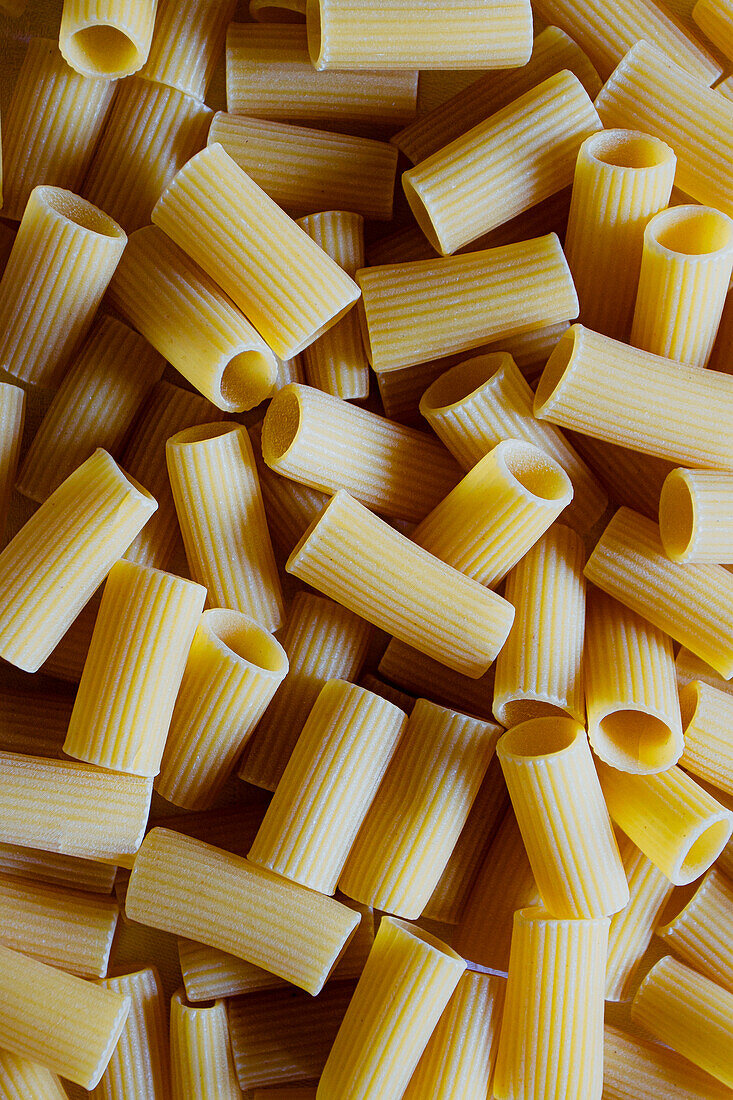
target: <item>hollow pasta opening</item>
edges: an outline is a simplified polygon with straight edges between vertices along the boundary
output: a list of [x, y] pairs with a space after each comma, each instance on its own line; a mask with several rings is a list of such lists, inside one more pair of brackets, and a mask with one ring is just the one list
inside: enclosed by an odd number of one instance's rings
[[572, 326], [561, 337], [546, 363], [545, 368], [540, 378], [535, 395], [534, 410], [536, 415], [540, 414], [550, 401], [555, 390], [561, 382], [564, 375], [571, 363], [576, 347], [578, 336], [578, 330], [577, 326]]
[[676, 888], [673, 892], [659, 916], [658, 925], [658, 930], [662, 930], [680, 915], [701, 888], [700, 880], [695, 880], [685, 886]]
[[598, 724], [599, 732], [612, 748], [613, 754], [616, 758], [613, 763], [618, 766], [629, 765], [657, 771], [673, 766], [677, 754], [673, 737], [669, 726], [656, 716], [633, 709], [621, 709], [605, 716]]
[[706, 255], [729, 249], [733, 244], [733, 221], [724, 214], [710, 208], [689, 206], [671, 208], [656, 215], [649, 224], [646, 231], [650, 239], [668, 251], [685, 256]]
[[263, 456], [268, 464], [280, 460], [288, 451], [295, 441], [299, 433], [302, 419], [302, 412], [300, 398], [295, 388], [285, 387], [276, 394], [269, 408], [263, 424], [262, 437], [262, 446]]
[[700, 877], [712, 864], [717, 858], [730, 837], [731, 827], [728, 819], [711, 823], [691, 844], [681, 863], [675, 882], [679, 885], [685, 885]]
[[569, 479], [558, 463], [530, 444], [513, 441], [500, 445], [503, 451], [502, 458], [508, 471], [525, 490], [541, 500], [552, 501], [560, 500], [567, 495], [569, 488]]
[[320, 68], [322, 43], [320, 5], [319, 0], [307, 0], [306, 9], [306, 22], [308, 49], [312, 64], [316, 69]]
[[420, 228], [434, 249], [440, 254], [445, 254], [445, 250], [439, 238], [436, 228], [419, 192], [405, 173], [402, 177], [403, 190], [411, 210]]
[[274, 358], [259, 350], [249, 349], [234, 356], [225, 367], [220, 380], [221, 401], [227, 405], [227, 411], [245, 411], [253, 408], [270, 395], [276, 379], [277, 369]]
[[206, 441], [241, 430], [240, 426], [227, 421], [192, 426], [177, 433], [168, 440], [171, 445], [188, 445]]
[[508, 353], [500, 352], [475, 357], [465, 361], [448, 370], [432, 383], [424, 393], [421, 402], [422, 408], [429, 412], [456, 405], [473, 395], [477, 390], [498, 373], [501, 368], [512, 359]]
[[504, 752], [519, 757], [548, 756], [563, 752], [570, 748], [583, 732], [582, 727], [572, 719], [552, 716], [530, 720], [511, 729], [499, 740]]
[[57, 214], [85, 230], [112, 239], [125, 239], [126, 235], [117, 222], [93, 204], [69, 191], [51, 186], [41, 186], [36, 189], [38, 199]]
[[531, 720], [554, 717], [561, 718], [568, 718], [568, 712], [555, 704], [542, 700], [521, 699], [504, 703], [501, 707], [501, 714], [496, 713], [498, 720], [507, 727], [512, 727]]
[[608, 166], [631, 169], [647, 169], [659, 166], [670, 160], [673, 155], [672, 150], [660, 140], [638, 132], [625, 130], [610, 130], [597, 133], [588, 140], [587, 150], [594, 159]]
[[700, 681], [692, 681], [686, 685], [680, 690], [679, 695], [683, 731], [685, 734], [696, 715], [700, 702]]
[[213, 634], [229, 649], [244, 660], [267, 671], [281, 673], [287, 669], [287, 657], [279, 644], [266, 630], [237, 612], [221, 609], [214, 609], [204, 613], [204, 621]]
[[116, 27], [104, 24], [98, 24], [78, 30], [70, 39], [67, 46], [72, 60], [78, 63], [81, 69], [103, 75], [126, 75], [135, 71], [140, 67], [140, 55], [137, 45], [122, 31]]
[[665, 479], [660, 497], [659, 514], [660, 536], [667, 555], [673, 560], [682, 561], [690, 551], [696, 533], [697, 519], [694, 501], [690, 485], [683, 471], [674, 470]]

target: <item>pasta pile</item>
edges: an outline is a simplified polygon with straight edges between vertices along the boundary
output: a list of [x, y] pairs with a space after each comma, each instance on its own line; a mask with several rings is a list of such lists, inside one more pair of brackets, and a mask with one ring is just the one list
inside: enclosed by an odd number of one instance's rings
[[0, 0], [2, 168], [0, 222], [0, 1100], [721, 1100], [733, 1098], [733, 49], [733, 0], [501, 0]]

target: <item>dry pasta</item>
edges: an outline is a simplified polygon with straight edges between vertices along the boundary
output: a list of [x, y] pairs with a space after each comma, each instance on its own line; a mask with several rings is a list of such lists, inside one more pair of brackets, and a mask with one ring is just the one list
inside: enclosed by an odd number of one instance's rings
[[155, 26], [148, 57], [139, 75], [149, 80], [175, 88], [203, 101], [223, 46], [227, 25], [234, 14], [237, 0], [158, 0]]
[[71, 67], [87, 77], [100, 77], [108, 80], [128, 76], [140, 69], [147, 59], [150, 48], [157, 5], [156, 0], [64, 0], [59, 39], [60, 50]]
[[231, 1047], [225, 1002], [217, 1000], [211, 1005], [187, 1005], [184, 994], [179, 991], [171, 997], [170, 1027], [171, 1079], [173, 1100], [239, 1100], [241, 1094], [237, 1081]]
[[148, 1100], [168, 1100], [170, 1084], [166, 999], [160, 976], [155, 967], [150, 966], [135, 972], [107, 978], [101, 984], [106, 988], [130, 998], [131, 1004], [130, 1012], [111, 1059], [97, 1087], [92, 1093], [93, 1100], [128, 1100], [135, 1095]]
[[717, 867], [713, 866], [700, 881], [672, 894], [667, 906], [660, 916], [660, 923], [655, 930], [658, 937], [689, 965], [733, 993], [733, 885]]
[[733, 795], [733, 746], [731, 742], [730, 731], [733, 720], [733, 698], [727, 693], [714, 686], [696, 679], [681, 687], [679, 695], [684, 729], [684, 749], [680, 762], [682, 767], [711, 783], [716, 787]]
[[677, 468], [669, 473], [662, 487], [659, 503], [660, 536], [666, 554], [672, 561], [684, 563], [729, 563], [728, 558], [733, 559], [733, 476], [727, 472], [708, 470], [694, 470]]

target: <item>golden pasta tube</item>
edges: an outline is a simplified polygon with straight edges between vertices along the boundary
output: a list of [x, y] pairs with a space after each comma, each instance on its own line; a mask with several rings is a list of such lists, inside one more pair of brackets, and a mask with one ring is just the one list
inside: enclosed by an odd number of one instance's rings
[[729, 991], [733, 993], [733, 884], [714, 865], [701, 880], [673, 894], [660, 918], [661, 923], [655, 930], [658, 937], [689, 965]]
[[733, 616], [731, 606], [733, 595], [733, 578], [727, 569], [716, 565], [679, 565], [666, 558], [656, 523], [627, 508], [620, 508], [607, 526], [586, 564], [585, 573], [587, 579], [701, 657], [726, 679], [733, 675]]
[[217, 1001], [212, 1005], [189, 1006], [181, 990], [171, 997], [170, 1038], [172, 1089], [171, 1093], [173, 1100], [240, 1100], [241, 1094], [238, 1084], [231, 1050], [225, 1001]]
[[312, 387], [292, 384], [276, 392], [263, 421], [262, 450], [264, 460], [275, 472], [330, 494], [344, 488], [358, 500], [381, 514], [416, 522], [430, 512], [454, 487], [460, 476], [460, 469], [439, 442], [431, 439], [424, 433], [394, 423], [376, 414]]
[[31, 192], [0, 286], [0, 354], [5, 372], [26, 385], [52, 390], [57, 388], [75, 348], [84, 337], [120, 258], [127, 239], [120, 226], [99, 209], [70, 192], [50, 186], [38, 186]]
[[577, 297], [558, 238], [553, 233], [539, 238], [463, 255], [362, 269], [356, 276], [362, 291], [366, 323], [365, 339], [367, 354], [375, 372], [388, 371], [478, 347], [490, 340], [508, 337], [577, 315]]
[[443, 255], [451, 253], [573, 183], [576, 156], [583, 141], [602, 126], [586, 90], [575, 75], [563, 69], [403, 174], [403, 189], [417, 221], [433, 247]]
[[631, 1019], [661, 1041], [729, 1087], [733, 1089], [733, 994], [668, 955], [659, 961], [649, 972], [634, 998], [631, 1011]]
[[129, 479], [106, 451], [99, 449], [72, 473], [36, 512], [0, 554], [0, 599], [4, 612], [0, 640], [0, 655], [11, 663], [29, 672], [38, 670], [113, 565], [155, 509], [156, 503], [147, 491]]
[[484, 718], [492, 718], [492, 701], [494, 686], [494, 669], [490, 668], [488, 672], [477, 679], [455, 671], [393, 637], [388, 644], [378, 666], [380, 675], [404, 688], [413, 696], [423, 696], [449, 707]]
[[665, 552], [672, 561], [684, 563], [733, 563], [733, 477], [732, 473], [710, 470], [674, 469], [667, 477], [663, 485], [659, 503], [659, 517], [660, 535]]
[[188, 809], [204, 809], [209, 807], [232, 772], [238, 755], [288, 671], [288, 658], [282, 646], [262, 627], [239, 612], [216, 609], [205, 612], [196, 630], [178, 695], [155, 789], [167, 800]]
[[597, 766], [604, 797], [613, 820], [637, 847], [676, 885], [685, 885], [700, 877], [715, 861], [725, 846], [733, 830], [733, 814], [677, 766], [653, 775], [637, 775], [621, 772], [599, 761]]
[[20, 878], [59, 885], [66, 888], [108, 895], [112, 889], [117, 867], [85, 859], [21, 847], [17, 845], [3, 842], [0, 846], [0, 872]]
[[[733, 445], [729, 433], [712, 428], [706, 411], [715, 406], [722, 425], [733, 421], [733, 376], [685, 365], [635, 348], [575, 324], [562, 336], [541, 377], [535, 396], [534, 414], [543, 420], [645, 453], [695, 466], [733, 470]], [[669, 431], [670, 422], [675, 424], [674, 432]]]
[[326, 209], [351, 211], [373, 219], [389, 221], [392, 216], [398, 150], [388, 143], [367, 138], [296, 126], [286, 123], [217, 112], [211, 125], [207, 144], [218, 143], [266, 194], [294, 218]]
[[58, 48], [58, 42], [43, 38], [31, 38], [17, 78], [12, 98], [3, 118], [3, 217], [20, 221], [34, 186], [45, 184], [78, 192], [104, 125], [115, 87], [107, 80], [85, 78], [66, 64]]
[[83, 184], [84, 197], [111, 215], [129, 233], [149, 223], [152, 210], [161, 193], [179, 169], [204, 146], [214, 112], [197, 99], [179, 90], [136, 77], [119, 86], [100, 141]]
[[130, 1007], [130, 999], [0, 945], [0, 1047], [34, 1061], [90, 1090], [97, 1084], [108, 1063], [126, 1020]]
[[141, 68], [147, 59], [151, 43], [158, 0], [64, 0], [59, 37], [60, 51], [69, 65], [84, 76], [104, 78], [108, 80], [128, 76]]
[[25, 418], [26, 397], [22, 388], [3, 381], [0, 385], [0, 537], [6, 526], [22, 443]]
[[147, 60], [140, 72], [141, 77], [177, 89], [203, 101], [216, 65], [223, 48], [227, 25], [232, 18], [236, 8], [236, 0], [158, 0], [155, 27]]
[[28, 1060], [6, 1050], [0, 1050], [0, 1100], [68, 1100], [68, 1096], [57, 1076], [40, 1064]]
[[[146, 837], [135, 860], [125, 903], [128, 918], [219, 948], [273, 972], [314, 995], [319, 992], [359, 922], [359, 914], [331, 898], [320, 895], [255, 866], [240, 857], [163, 828], [154, 828]], [[242, 911], [248, 914], [246, 922], [241, 919]]]
[[677, 678], [680, 692], [684, 686], [694, 680], [699, 680], [728, 694], [733, 694], [733, 683], [722, 678], [711, 666], [682, 646], [679, 650], [675, 661]]
[[609, 923], [608, 918], [566, 920], [553, 918], [543, 908], [522, 909], [515, 913], [503, 1018], [493, 1085], [496, 1100], [523, 1100], [538, 1096], [548, 1100], [566, 1100], [570, 1097], [600, 1100], [603, 1084], [603, 1023], [605, 962]]
[[170, 1085], [168, 1026], [165, 994], [159, 973], [153, 965], [135, 972], [107, 978], [100, 983], [105, 988], [130, 997], [131, 1009], [118, 1043], [106, 1070], [92, 1095], [93, 1100], [129, 1100], [134, 1096], [151, 1100], [168, 1100]]
[[217, 606], [242, 612], [269, 630], [277, 629], [281, 625], [283, 613], [282, 596], [251, 444], [245, 427], [225, 423], [216, 423], [185, 429], [170, 438], [166, 446], [166, 457], [173, 495], [189, 566], [193, 574], [208, 589], [210, 600]]
[[18, 491], [41, 503], [83, 462], [87, 460], [98, 446], [114, 454], [118, 453], [139, 408], [162, 375], [165, 360], [140, 335], [112, 317], [104, 316], [97, 321], [54, 397], [25, 455], [17, 480]]
[[635, 1100], [642, 1094], [646, 1100], [729, 1100], [730, 1093], [726, 1086], [671, 1049], [627, 1034], [606, 1024], [604, 1046], [604, 1100]]
[[733, 11], [728, 0], [697, 0], [692, 9], [692, 18], [703, 33], [729, 59], [733, 58]]
[[345, 894], [371, 906], [410, 919], [419, 918], [433, 892], [460, 835], [492, 757], [500, 729], [496, 725], [444, 708], [421, 698], [416, 703], [378, 791], [349, 852], [338, 886]]
[[204, 269], [233, 300], [279, 358], [287, 359], [296, 355], [340, 318], [360, 295], [355, 282], [302, 231], [231, 158], [220, 145], [212, 145], [195, 155], [177, 174], [157, 202], [152, 215], [152, 220]]
[[733, 727], [733, 698], [728, 693], [700, 680], [694, 680], [682, 687], [679, 694], [684, 730], [684, 749], [680, 762], [682, 767], [733, 796], [733, 748], [730, 732]]
[[638, 131], [618, 129], [601, 131], [587, 138], [580, 147], [575, 167], [572, 196], [564, 247], [578, 294], [583, 323], [592, 329], [617, 339], [627, 339], [631, 328], [638, 275], [640, 270], [645, 226], [649, 219], [667, 206], [671, 193], [677, 160], [674, 151], [660, 139]]
[[249, 433], [252, 442], [268, 525], [275, 548], [285, 559], [305, 531], [321, 511], [328, 499], [328, 495], [275, 473], [267, 465], [261, 455], [261, 423], [250, 428]]
[[466, 576], [462, 575], [390, 527], [343, 490], [339, 490], [291, 554], [286, 570], [390, 634], [458, 672], [477, 678], [485, 673], [506, 640], [514, 617], [514, 609], [507, 601]]
[[318, 1100], [363, 1100], [377, 1095], [384, 1100], [398, 1100], [402, 1095], [425, 1047], [466, 966], [464, 960], [443, 943], [414, 926], [386, 915], [381, 920], [373, 948], [330, 1052], [318, 1086]]

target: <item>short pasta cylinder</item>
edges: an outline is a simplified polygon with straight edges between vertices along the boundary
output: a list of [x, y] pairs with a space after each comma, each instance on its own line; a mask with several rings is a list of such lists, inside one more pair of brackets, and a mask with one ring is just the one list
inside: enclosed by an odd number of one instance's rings
[[668, 1047], [632, 1036], [606, 1024], [604, 1047], [604, 1099], [609, 1100], [635, 1100], [642, 1094], [646, 1100], [729, 1100], [730, 1092], [723, 1084]]
[[141, 77], [179, 90], [203, 101], [216, 65], [223, 48], [227, 25], [235, 12], [236, 0], [158, 0], [155, 26], [147, 60], [140, 72]]
[[721, 790], [733, 795], [733, 745], [730, 732], [733, 727], [733, 698], [728, 693], [699, 680], [695, 680], [680, 688], [680, 702], [684, 732], [684, 751], [680, 760], [681, 766], [695, 775], [706, 780]]
[[0, 1050], [0, 1097], [4, 1100], [68, 1100], [68, 1095], [62, 1086], [57, 1075], [38, 1063], [23, 1058], [6, 1050]]
[[733, 473], [712, 470], [675, 469], [669, 473], [663, 485], [659, 503], [659, 517], [660, 535], [665, 552], [672, 561], [683, 563], [733, 564]]
[[733, 694], [733, 683], [726, 680], [709, 665], [684, 647], [680, 647], [675, 661], [678, 684], [681, 691], [684, 686], [694, 680], [699, 680], [729, 694]]
[[136, 1096], [150, 1100], [168, 1100], [170, 1085], [168, 1030], [165, 993], [157, 968], [150, 966], [140, 970], [104, 979], [100, 984], [112, 991], [129, 997], [131, 1002], [130, 1012], [111, 1059], [98, 1085], [92, 1094], [92, 1100], [128, 1100]]
[[157, 4], [157, 0], [64, 0], [59, 37], [59, 44], [62, 55], [72, 68], [86, 77], [98, 77], [109, 80], [127, 76], [139, 70], [147, 59], [151, 44]]
[[6, 525], [21, 449], [25, 419], [26, 397], [22, 388], [3, 381], [0, 385], [0, 537], [2, 537]]
[[733, 884], [713, 865], [700, 882], [673, 894], [660, 918], [661, 923], [655, 930], [658, 937], [689, 965], [733, 993]]
[[[268, 524], [274, 547], [285, 558], [326, 503], [329, 495], [279, 475], [269, 468], [262, 457], [261, 438], [262, 422], [249, 428]], [[289, 385], [293, 380], [301, 384], [305, 381], [302, 376], [295, 379], [289, 378], [284, 384]]]
[[241, 1094], [237, 1081], [230, 1043], [226, 1004], [220, 1000], [211, 1005], [188, 1005], [181, 990], [171, 997], [170, 1028], [170, 1045], [172, 1085], [171, 1096], [176, 1100], [240, 1100]]
[[112, 889], [117, 867], [86, 859], [37, 850], [3, 842], [0, 846], [0, 869], [2, 873], [39, 882], [46, 882], [77, 890], [109, 895]]
[[729, 0], [697, 0], [692, 9], [692, 18], [697, 26], [702, 30], [704, 35], [720, 50], [729, 58], [733, 58], [733, 12]]

